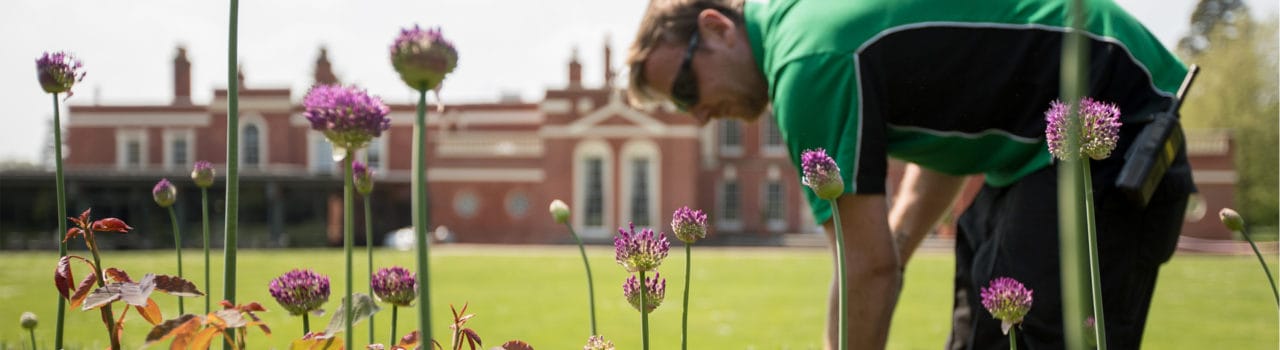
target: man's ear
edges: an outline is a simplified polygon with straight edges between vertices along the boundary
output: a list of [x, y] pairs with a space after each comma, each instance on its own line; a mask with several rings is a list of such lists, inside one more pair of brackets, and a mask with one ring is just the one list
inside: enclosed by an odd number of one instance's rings
[[704, 41], [712, 46], [718, 46], [723, 45], [732, 48], [736, 43], [735, 31], [737, 30], [737, 25], [729, 18], [717, 10], [713, 9], [705, 9], [699, 13], [698, 20], [698, 27], [702, 36]]

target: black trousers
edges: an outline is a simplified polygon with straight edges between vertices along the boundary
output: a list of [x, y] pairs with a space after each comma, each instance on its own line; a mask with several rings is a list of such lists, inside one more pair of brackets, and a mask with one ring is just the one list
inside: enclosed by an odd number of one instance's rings
[[[952, 333], [948, 342], [948, 349], [1009, 349], [1008, 336], [1002, 333], [1000, 324], [981, 304], [979, 291], [997, 277], [1012, 277], [1033, 290], [1033, 305], [1017, 333], [1020, 349], [1064, 349], [1059, 249], [1058, 204], [1058, 168], [1055, 164], [1006, 187], [984, 186], [959, 220], [956, 244], [955, 298]], [[1104, 310], [1109, 347], [1115, 349], [1139, 349], [1159, 268], [1173, 253], [1182, 224], [1188, 196], [1194, 189], [1184, 151], [1179, 155], [1146, 208], [1130, 202], [1114, 186], [1114, 181], [1123, 163], [1123, 151], [1128, 146], [1122, 144], [1110, 158], [1091, 162]], [[1121, 140], [1131, 140], [1141, 125], [1123, 127]]]

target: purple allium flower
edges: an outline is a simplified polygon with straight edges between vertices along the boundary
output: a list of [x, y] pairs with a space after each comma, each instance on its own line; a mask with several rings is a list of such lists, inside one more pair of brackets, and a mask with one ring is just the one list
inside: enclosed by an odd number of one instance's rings
[[1064, 160], [1076, 157], [1083, 156], [1098, 160], [1107, 158], [1116, 146], [1119, 138], [1119, 131], [1121, 124], [1119, 120], [1120, 112], [1118, 107], [1114, 104], [1099, 102], [1087, 97], [1081, 100], [1080, 106], [1077, 111], [1081, 119], [1082, 133], [1079, 154], [1072, 150], [1068, 150], [1066, 137], [1068, 128], [1067, 119], [1070, 106], [1058, 101], [1053, 101], [1049, 110], [1045, 112], [1046, 122], [1046, 142], [1052, 155], [1057, 158]]
[[168, 208], [176, 201], [176, 187], [171, 184], [166, 178], [162, 178], [153, 188], [152, 192], [154, 201], [161, 207]]
[[36, 65], [39, 81], [44, 91], [48, 93], [58, 93], [67, 92], [69, 98], [72, 94], [71, 89], [75, 83], [83, 80], [86, 72], [77, 72], [82, 67], [82, 63], [71, 54], [66, 52], [45, 52], [41, 57], [36, 60]]
[[597, 335], [592, 335], [588, 340], [587, 344], [582, 348], [585, 350], [615, 350], [614, 344], [610, 341], [606, 340], [603, 336]]
[[25, 330], [29, 330], [34, 329], [38, 325], [38, 321], [37, 317], [34, 313], [30, 312], [23, 312], [20, 316], [20, 323], [21, 327]]
[[648, 228], [642, 229], [638, 234], [635, 231], [633, 222], [628, 230], [620, 228], [619, 233], [614, 239], [616, 257], [616, 261], [629, 272], [651, 271], [657, 268], [668, 254], [670, 244], [665, 235], [659, 234]]
[[1223, 208], [1219, 213], [1220, 221], [1230, 230], [1236, 232], [1242, 232], [1244, 229], [1244, 220], [1236, 211], [1230, 208]]
[[458, 54], [452, 43], [444, 38], [439, 28], [433, 28], [425, 30], [416, 25], [412, 29], [406, 28], [401, 30], [401, 34], [396, 39], [390, 49], [390, 58], [394, 68], [405, 83], [415, 90], [424, 91], [435, 89], [443, 80], [447, 74], [451, 73], [456, 67], [458, 59]]
[[642, 312], [650, 313], [663, 303], [665, 295], [665, 279], [660, 278], [660, 274], [655, 272], [654, 276], [645, 278], [645, 307], [642, 311], [640, 303], [640, 288], [637, 277], [633, 275], [627, 279], [623, 286], [624, 295], [630, 304], [636, 309]]
[[700, 210], [691, 210], [686, 206], [678, 209], [674, 212], [671, 224], [674, 233], [677, 238], [686, 243], [693, 243], [702, 238], [705, 238], [707, 231], [707, 216]]
[[330, 297], [330, 282], [328, 277], [310, 270], [293, 269], [270, 282], [269, 291], [279, 304], [294, 316], [298, 316], [310, 312], [323, 312], [320, 308]]
[[334, 146], [349, 152], [365, 147], [370, 140], [379, 136], [390, 127], [389, 109], [380, 98], [370, 95], [365, 91], [352, 86], [334, 85], [318, 85], [311, 88], [304, 98], [303, 104], [305, 109], [304, 115], [311, 124], [312, 129], [322, 132]]
[[980, 293], [983, 305], [994, 317], [1002, 321], [1002, 330], [1006, 335], [1012, 326], [1021, 323], [1024, 317], [1032, 306], [1032, 290], [1025, 288], [1023, 284], [1012, 278], [1006, 277], [1000, 277], [991, 281], [990, 285], [981, 289]]
[[567, 223], [571, 214], [570, 208], [566, 203], [559, 199], [554, 199], [549, 206], [549, 211], [557, 224], [563, 224]]
[[372, 192], [374, 184], [373, 179], [373, 171], [370, 169], [363, 163], [359, 161], [354, 161], [352, 165], [353, 175], [353, 180], [356, 190], [362, 195], [368, 195]]
[[802, 183], [812, 189], [820, 199], [832, 200], [840, 196], [844, 191], [844, 183], [838, 166], [832, 158], [828, 155], [824, 149], [819, 148], [807, 150], [802, 153], [801, 159], [803, 174]]
[[416, 274], [402, 267], [393, 267], [379, 269], [374, 275], [372, 279], [371, 284], [374, 294], [383, 301], [394, 305], [404, 307], [411, 306], [417, 295], [417, 285]]
[[207, 188], [213, 184], [215, 175], [214, 169], [211, 163], [207, 161], [201, 160], [195, 162], [191, 176], [192, 179], [198, 187]]

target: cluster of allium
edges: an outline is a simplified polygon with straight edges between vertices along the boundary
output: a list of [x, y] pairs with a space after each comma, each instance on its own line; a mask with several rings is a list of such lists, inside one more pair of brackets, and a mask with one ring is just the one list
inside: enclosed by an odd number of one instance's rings
[[351, 151], [362, 148], [372, 139], [379, 136], [390, 127], [390, 120], [387, 116], [389, 109], [380, 98], [369, 95], [366, 91], [350, 86], [334, 85], [317, 85], [310, 89], [304, 98], [303, 103], [305, 110], [304, 115], [311, 124], [312, 129], [320, 131], [336, 146]]
[[657, 233], [650, 229], [646, 228], [637, 233], [634, 228], [634, 223], [632, 223], [629, 230], [619, 228], [619, 234], [614, 240], [616, 261], [629, 272], [651, 271], [657, 268], [668, 255], [670, 243], [664, 235]]
[[654, 276], [645, 278], [644, 293], [644, 308], [641, 307], [641, 289], [637, 277], [633, 275], [627, 279], [623, 286], [624, 295], [630, 304], [636, 309], [642, 312], [648, 313], [653, 311], [663, 302], [665, 295], [665, 279], [661, 278], [659, 273], [655, 272]]
[[983, 306], [991, 313], [993, 317], [1002, 321], [1002, 329], [1006, 335], [1013, 325], [1021, 323], [1024, 317], [1030, 310], [1032, 303], [1032, 291], [1026, 288], [1023, 284], [1012, 278], [1006, 277], [1000, 277], [991, 281], [990, 285], [981, 289], [980, 293]]
[[215, 177], [213, 165], [210, 162], [201, 160], [195, 162], [191, 176], [192, 179], [198, 187], [205, 188], [212, 186]]
[[615, 350], [614, 344], [610, 341], [606, 340], [603, 336], [597, 335], [592, 335], [588, 340], [587, 344], [584, 346], [584, 350]]
[[371, 286], [375, 295], [383, 301], [394, 305], [404, 307], [411, 306], [417, 295], [417, 285], [416, 274], [402, 267], [381, 268], [372, 276]]
[[705, 238], [707, 231], [707, 216], [700, 210], [694, 210], [690, 209], [686, 206], [678, 209], [674, 212], [671, 224], [674, 233], [677, 238], [686, 243], [693, 243], [702, 238]]
[[353, 180], [356, 190], [363, 195], [367, 195], [371, 193], [374, 185], [373, 178], [373, 172], [363, 163], [359, 161], [354, 161], [352, 165], [353, 175]]
[[458, 54], [452, 43], [444, 38], [439, 28], [433, 28], [424, 30], [416, 25], [411, 29], [402, 29], [400, 34], [390, 48], [390, 55], [391, 63], [404, 82], [412, 88], [421, 91], [431, 90], [436, 88], [443, 80], [445, 76], [456, 68], [458, 58]]
[[801, 159], [803, 175], [802, 183], [812, 189], [819, 198], [830, 200], [837, 198], [844, 192], [844, 183], [838, 166], [834, 160], [828, 155], [823, 148], [806, 150], [802, 154]]
[[328, 301], [330, 294], [330, 282], [328, 277], [310, 270], [294, 269], [271, 281], [269, 287], [269, 291], [273, 298], [292, 315], [296, 316], [311, 312], [318, 311], [323, 304]]
[[1083, 155], [1096, 160], [1107, 158], [1117, 145], [1121, 125], [1119, 108], [1114, 104], [1096, 101], [1086, 97], [1081, 100], [1077, 113], [1081, 119], [1081, 132], [1079, 150], [1069, 150], [1067, 137], [1069, 106], [1059, 101], [1053, 101], [1049, 110], [1045, 112], [1046, 122], [1046, 140], [1050, 153], [1055, 157], [1062, 160], [1074, 159]]
[[161, 207], [168, 208], [176, 201], [176, 187], [171, 184], [166, 178], [162, 178], [153, 188], [153, 200]]
[[74, 84], [83, 80], [85, 73], [77, 71], [82, 67], [82, 63], [71, 54], [64, 52], [45, 52], [41, 57], [36, 60], [36, 64], [39, 82], [44, 91], [48, 93], [57, 93], [68, 92], [68, 98], [70, 95], [70, 91]]

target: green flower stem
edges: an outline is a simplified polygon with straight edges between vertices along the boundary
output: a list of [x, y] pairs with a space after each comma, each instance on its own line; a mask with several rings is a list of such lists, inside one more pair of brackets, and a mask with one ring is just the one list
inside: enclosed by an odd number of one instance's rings
[[647, 305], [646, 296], [647, 292], [646, 287], [645, 271], [641, 270], [639, 273], [640, 298], [639, 307], [642, 318], [642, 349], [647, 350], [649, 349], [649, 328], [648, 315], [649, 311]]
[[[210, 228], [208, 218], [208, 211], [207, 188], [201, 188], [203, 241], [204, 265], [204, 285], [206, 292], [211, 288], [210, 279], [210, 256], [209, 252], [210, 242]], [[210, 311], [211, 300], [210, 293], [205, 293], [205, 308], [204, 313], [208, 314]]]
[[1010, 349], [1013, 350], [1017, 350], [1016, 335], [1016, 326], [1010, 328], [1009, 333]]
[[685, 282], [683, 297], [682, 325], [681, 330], [681, 350], [687, 349], [687, 334], [688, 322], [689, 300], [691, 265], [691, 249], [692, 243], [685, 242], [686, 261]]
[[[1058, 191], [1061, 287], [1063, 320], [1065, 325], [1083, 325], [1091, 309], [1088, 291], [1090, 281], [1086, 250], [1087, 220], [1084, 208], [1084, 179], [1080, 167], [1082, 162], [1078, 158], [1059, 161]], [[1067, 23], [1070, 28], [1065, 35], [1063, 42], [1060, 76], [1062, 101], [1078, 101], [1086, 93], [1084, 83], [1088, 81], [1085, 59], [1088, 55], [1088, 46], [1083, 35], [1086, 13], [1083, 0], [1070, 0], [1067, 5]], [[1065, 149], [1079, 150], [1080, 146], [1081, 127], [1077, 113], [1078, 108], [1068, 108], [1068, 118]], [[1089, 336], [1082, 326], [1064, 326], [1064, 336], [1067, 349], [1082, 349], [1087, 346]], [[1098, 346], [1105, 346], [1105, 342], [1099, 342]]]
[[426, 87], [422, 86], [418, 89], [419, 95], [415, 125], [412, 154], [413, 160], [413, 175], [412, 186], [413, 196], [412, 205], [417, 257], [417, 267], [419, 279], [418, 288], [420, 299], [418, 307], [419, 326], [424, 344], [429, 344], [433, 339], [431, 335], [429, 282], [430, 278], [429, 269], [429, 242], [430, 238], [427, 233], [429, 222], [429, 203], [427, 195], [426, 159], [427, 136], [426, 113]]
[[[396, 339], [396, 330], [398, 315], [398, 306], [393, 304], [391, 308], [392, 308], [391, 319], [391, 331], [389, 340], [388, 345], [392, 345], [397, 344]], [[423, 341], [430, 343], [430, 338]]]
[[838, 330], [838, 349], [843, 350], [847, 349], [848, 338], [847, 331], [847, 319], [848, 315], [847, 308], [847, 286], [845, 249], [843, 233], [837, 202], [835, 199], [830, 199], [831, 211], [834, 224], [834, 233], [836, 245], [837, 275], [838, 281], [838, 299], [837, 306], [839, 315], [837, 324]]
[[1277, 289], [1276, 283], [1267, 265], [1263, 256], [1260, 252], [1256, 245], [1247, 232], [1247, 229], [1242, 228], [1240, 232], [1249, 243], [1251, 247], [1258, 259], [1268, 279], [1278, 306], [1280, 306], [1280, 290]]
[[590, 310], [591, 324], [591, 335], [598, 335], [597, 330], [596, 323], [594, 299], [593, 282], [592, 274], [583, 243], [579, 236], [575, 232], [571, 224], [567, 223], [566, 224], [571, 234], [577, 243], [582, 257], [587, 276], [588, 292]]
[[[175, 250], [177, 258], [178, 276], [180, 278], [184, 278], [183, 270], [182, 251], [182, 240], [179, 226], [175, 211], [172, 205], [167, 208], [171, 221], [175, 245]], [[179, 315], [183, 315], [185, 314], [183, 297], [178, 296]]]
[[[236, 300], [235, 296], [236, 280], [236, 251], [238, 243], [238, 204], [239, 200], [238, 165], [239, 146], [238, 136], [238, 83], [237, 49], [238, 23], [238, 0], [230, 0], [228, 55], [228, 75], [227, 142], [227, 169], [224, 223], [225, 228], [224, 241], [224, 299], [234, 305]], [[228, 332], [223, 346], [223, 350], [232, 350], [234, 339], [234, 332]]]
[[306, 336], [309, 332], [310, 334], [309, 325], [309, 312], [305, 312], [302, 314], [303, 322], [303, 336]]
[[354, 230], [352, 162], [356, 149], [347, 149], [347, 154], [342, 161], [342, 166], [344, 170], [343, 183], [343, 222], [345, 261], [345, 279], [344, 315], [340, 315], [345, 318], [345, 333], [348, 335], [345, 340], [346, 349], [355, 349], [353, 328], [354, 318], [353, 302], [352, 298], [353, 290], [353, 252]]
[[[66, 201], [62, 155], [62, 138], [60, 122], [60, 111], [58, 94], [52, 94], [54, 110], [54, 123], [53, 127], [55, 152], [55, 174], [56, 200], [55, 218], [58, 225], [58, 230], [55, 237], [59, 242], [59, 258], [67, 256], [67, 243], [60, 237], [67, 232], [66, 221]], [[55, 329], [55, 349], [63, 349], [64, 327], [66, 307], [66, 300], [59, 296]]]
[[[368, 288], [370, 296], [374, 295], [372, 288], [373, 266], [373, 254], [374, 240], [372, 230], [371, 200], [371, 195], [363, 195], [364, 217], [366, 242], [367, 262], [367, 270], [369, 279]], [[374, 317], [370, 316], [368, 319], [369, 327], [369, 344], [373, 344], [375, 340], [375, 332]]]
[[30, 329], [29, 328], [29, 332], [31, 343], [32, 348], [30, 349], [35, 350], [37, 349], [35, 337], [34, 332], [34, 328]]
[[1093, 314], [1095, 318], [1095, 336], [1097, 340], [1099, 350], [1106, 350], [1106, 332], [1103, 309], [1103, 300], [1101, 290], [1099, 258], [1097, 248], [1097, 230], [1094, 209], [1092, 184], [1089, 159], [1082, 157], [1080, 163], [1084, 187], [1084, 201], [1086, 221], [1087, 248], [1089, 261]]

